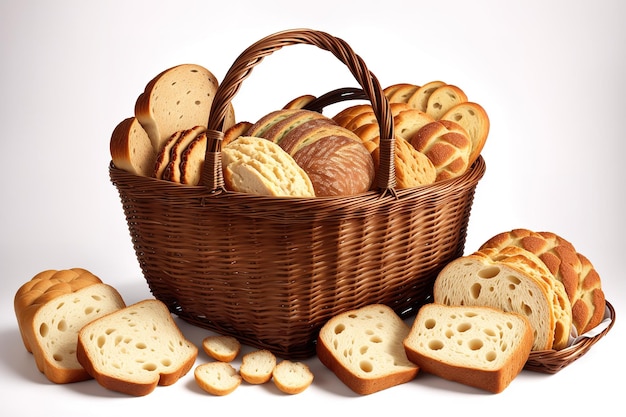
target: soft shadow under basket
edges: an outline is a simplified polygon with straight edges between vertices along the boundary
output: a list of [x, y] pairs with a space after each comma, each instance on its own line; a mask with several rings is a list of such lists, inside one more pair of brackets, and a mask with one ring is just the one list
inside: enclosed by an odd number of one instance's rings
[[[119, 192], [138, 262], [154, 296], [185, 321], [221, 334], [233, 335], [243, 343], [267, 349], [284, 358], [305, 358], [315, 354], [315, 341], [320, 328], [331, 316], [372, 303], [385, 303], [405, 318], [428, 300], [435, 277], [444, 265], [463, 254], [469, 217], [476, 185], [486, 171], [482, 156], [462, 176], [423, 187], [395, 190], [393, 122], [388, 103], [377, 79], [344, 41], [322, 32], [306, 30], [292, 30], [271, 35], [253, 44], [238, 57], [227, 73], [216, 94], [208, 124], [208, 143], [200, 186], [188, 186], [134, 175], [110, 165], [110, 177]], [[224, 189], [220, 156], [223, 122], [227, 107], [243, 81], [264, 57], [285, 46], [295, 44], [309, 44], [331, 52], [349, 69], [372, 106], [380, 125], [381, 149], [380, 167], [375, 182], [377, 189], [360, 195], [326, 198], [278, 198], [231, 192]]]

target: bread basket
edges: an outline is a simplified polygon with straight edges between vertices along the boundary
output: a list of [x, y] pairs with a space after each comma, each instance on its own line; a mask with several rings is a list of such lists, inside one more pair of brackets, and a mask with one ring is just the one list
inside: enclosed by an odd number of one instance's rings
[[[314, 355], [316, 337], [322, 325], [335, 314], [372, 303], [385, 303], [405, 318], [428, 300], [436, 275], [445, 264], [463, 253], [475, 188], [485, 172], [485, 162], [481, 157], [460, 177], [417, 188], [395, 190], [393, 122], [388, 103], [377, 79], [346, 42], [323, 32], [299, 29], [276, 33], [258, 41], [241, 53], [226, 74], [215, 96], [207, 130], [208, 142], [200, 186], [188, 186], [134, 175], [110, 165], [110, 179], [118, 190], [139, 265], [153, 295], [167, 305], [170, 311], [189, 323], [223, 334], [235, 336], [242, 342], [258, 348], [265, 348], [284, 358], [304, 358]], [[332, 53], [349, 69], [372, 105], [380, 126], [381, 140], [380, 168], [375, 179], [376, 190], [355, 196], [319, 198], [285, 198], [250, 195], [225, 190], [220, 155], [223, 123], [227, 107], [243, 82], [264, 57], [286, 46], [297, 44], [312, 45]]]

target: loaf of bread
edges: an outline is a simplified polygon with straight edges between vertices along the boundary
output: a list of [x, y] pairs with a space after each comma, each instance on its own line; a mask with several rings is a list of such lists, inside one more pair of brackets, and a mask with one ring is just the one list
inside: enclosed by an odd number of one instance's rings
[[284, 393], [293, 395], [301, 393], [309, 387], [313, 382], [314, 376], [309, 367], [304, 362], [295, 362], [288, 360], [283, 360], [276, 365], [273, 371], [273, 376], [272, 380], [277, 388]]
[[529, 251], [538, 256], [555, 278], [562, 283], [572, 308], [572, 320], [578, 334], [582, 334], [597, 326], [603, 320], [606, 302], [599, 275], [589, 260], [578, 252], [572, 243], [552, 232], [534, 232], [530, 230], [521, 228], [497, 234], [484, 243], [478, 250], [492, 249], [499, 251], [508, 246], [516, 246]]
[[92, 321], [83, 327], [78, 334], [77, 353], [78, 361], [93, 378], [102, 386], [110, 390], [134, 396], [143, 396], [153, 392], [157, 385], [172, 385], [191, 369], [196, 359], [198, 351], [197, 347], [185, 338], [177, 326], [165, 304], [155, 299], [148, 299], [126, 307]]
[[236, 369], [230, 364], [226, 362], [217, 361], [202, 364], [197, 366], [194, 371], [194, 377], [197, 384], [205, 391], [213, 395], [222, 396], [232, 393], [236, 388], [240, 386], [242, 379]]
[[116, 167], [137, 175], [149, 177], [153, 175], [156, 158], [156, 152], [149, 137], [139, 122], [135, 117], [130, 117], [119, 123], [115, 128], [112, 134], [110, 142], [110, 151], [113, 163]]
[[517, 247], [509, 246], [500, 251], [485, 250], [458, 258], [447, 264], [437, 276], [433, 289], [434, 302], [454, 306], [485, 306], [525, 315], [529, 320], [534, 332], [533, 350], [560, 350], [568, 345], [571, 327], [571, 307], [563, 286], [550, 272], [536, 255]]
[[533, 330], [526, 316], [485, 307], [449, 306], [434, 303], [422, 306], [418, 312], [409, 334], [403, 342], [408, 358], [419, 366], [420, 370], [450, 380], [495, 393], [502, 392], [522, 370], [529, 356], [533, 342]]
[[224, 181], [227, 188], [233, 191], [260, 195], [294, 197], [315, 197], [315, 192], [311, 180], [303, 168], [298, 165], [294, 159], [278, 145], [268, 140], [258, 137], [242, 136], [221, 149]]
[[471, 141], [466, 131], [457, 123], [445, 120], [439, 120], [428, 124], [421, 128], [410, 140], [411, 145], [416, 149], [426, 155], [432, 162], [437, 170], [437, 181], [444, 180], [456, 177], [464, 173], [469, 166], [469, 158], [472, 148]]
[[[156, 152], [160, 151], [164, 143], [176, 132], [186, 130], [196, 126], [207, 126], [212, 103], [218, 87], [218, 82], [216, 78], [208, 69], [196, 64], [183, 64], [165, 70], [152, 79], [146, 86], [143, 93], [139, 96], [135, 104], [135, 116], [146, 131]], [[224, 125], [225, 130], [234, 124], [234, 111], [230, 105]]]
[[76, 356], [76, 349], [78, 334], [81, 328], [90, 321], [125, 307], [124, 301], [116, 289], [104, 283], [90, 272], [80, 268], [64, 270], [49, 270], [43, 271], [21, 286], [15, 295], [14, 306], [20, 332], [25, 348], [33, 354], [37, 368], [53, 383], [70, 383], [90, 379], [90, 375], [83, 369]]
[[366, 395], [413, 380], [420, 369], [408, 359], [402, 343], [409, 333], [409, 327], [390, 307], [380, 304], [374, 304], [339, 314], [327, 321], [320, 330], [316, 347], [319, 360], [337, 376], [343, 383], [356, 393]]

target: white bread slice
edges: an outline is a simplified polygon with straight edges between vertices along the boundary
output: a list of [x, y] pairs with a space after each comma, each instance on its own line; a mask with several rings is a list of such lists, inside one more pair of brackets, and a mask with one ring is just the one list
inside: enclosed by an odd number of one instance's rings
[[113, 163], [116, 167], [134, 174], [148, 177], [153, 176], [156, 157], [156, 152], [153, 147], [149, 137], [141, 125], [135, 117], [131, 117], [124, 120], [117, 125], [112, 134], [110, 142], [110, 151]]
[[462, 103], [457, 104], [451, 108], [441, 116], [441, 120], [449, 120], [457, 123], [463, 127], [467, 132], [472, 142], [472, 150], [469, 157], [469, 166], [477, 159], [485, 145], [490, 129], [490, 120], [484, 108], [476, 103], [467, 101]]
[[446, 84], [435, 89], [430, 95], [427, 102], [426, 113], [430, 115], [433, 119], [438, 120], [450, 109], [454, 106], [460, 103], [467, 102], [467, 97], [463, 90], [456, 86], [450, 84]]
[[484, 306], [525, 315], [530, 320], [534, 333], [533, 350], [561, 349], [566, 346], [571, 327], [571, 307], [561, 283], [557, 281], [537, 257], [531, 253], [520, 248], [508, 247], [499, 252], [488, 255], [484, 252], [477, 252], [454, 260], [447, 264], [437, 276], [433, 289], [434, 302], [447, 305]]
[[78, 333], [82, 326], [92, 320], [125, 306], [121, 296], [114, 288], [101, 282], [98, 277], [80, 267], [66, 270], [49, 270], [41, 272], [20, 287], [16, 294], [14, 305], [19, 328], [25, 348], [33, 354], [37, 368], [52, 382], [60, 384], [82, 381], [91, 378], [78, 361], [76, 355], [76, 348]]
[[419, 87], [409, 98], [407, 102], [410, 106], [419, 110], [423, 112], [427, 111], [428, 100], [431, 94], [438, 88], [447, 84], [445, 82], [436, 80], [427, 83]]
[[172, 385], [190, 370], [194, 363], [198, 352], [197, 347], [185, 338], [177, 326], [165, 304], [155, 299], [147, 299], [92, 321], [79, 331], [77, 347], [77, 358], [90, 375], [101, 385], [107, 389], [135, 396], [143, 396], [149, 394], [159, 385]]
[[287, 360], [283, 360], [275, 366], [273, 373], [273, 382], [278, 389], [284, 393], [293, 395], [294, 394], [299, 394], [308, 388], [313, 383], [314, 376], [309, 367], [304, 362], [294, 362]]
[[262, 384], [267, 382], [271, 379], [277, 363], [276, 356], [268, 350], [262, 349], [249, 352], [243, 356], [239, 372], [243, 379], [250, 384]]
[[521, 315], [486, 307], [448, 306], [434, 303], [422, 306], [419, 311], [404, 344], [408, 358], [419, 366], [421, 370], [457, 382], [496, 393], [502, 392], [522, 370], [529, 356], [533, 342], [532, 328], [527, 318]]
[[212, 395], [221, 396], [227, 395], [233, 392], [241, 383], [242, 379], [235, 368], [230, 364], [225, 362], [218, 361], [202, 364], [196, 367], [194, 371], [194, 378], [199, 387]]
[[225, 146], [221, 152], [224, 180], [228, 189], [240, 192], [261, 195], [293, 197], [315, 197], [315, 192], [308, 174], [298, 165], [294, 159], [278, 145], [266, 139], [258, 137], [242, 136]]
[[409, 333], [409, 327], [390, 307], [380, 304], [374, 304], [357, 309], [338, 314], [325, 323], [319, 333], [316, 347], [318, 358], [328, 368], [346, 385], [356, 393], [365, 395], [380, 391], [409, 381], [415, 378], [419, 370], [418, 366], [408, 360], [402, 343]]
[[390, 103], [408, 103], [409, 98], [416, 92], [419, 86], [411, 84], [395, 84], [397, 85], [390, 86], [384, 89], [384, 93]]
[[152, 79], [146, 86], [143, 93], [139, 96], [135, 104], [135, 115], [151, 139], [155, 151], [159, 152], [164, 143], [175, 132], [189, 129], [195, 126], [207, 126], [211, 107], [218, 85], [216, 77], [207, 69], [199, 65], [191, 64], [183, 64], [165, 70]]
[[232, 362], [237, 356], [241, 349], [241, 344], [235, 337], [223, 335], [214, 335], [205, 337], [202, 342], [202, 346], [205, 353], [214, 359], [224, 362]]

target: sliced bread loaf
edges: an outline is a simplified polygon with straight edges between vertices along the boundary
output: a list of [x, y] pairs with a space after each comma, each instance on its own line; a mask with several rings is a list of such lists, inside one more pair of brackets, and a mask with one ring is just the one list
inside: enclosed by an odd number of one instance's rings
[[380, 304], [374, 304], [340, 314], [330, 319], [320, 330], [316, 347], [319, 360], [353, 391], [359, 394], [369, 394], [410, 381], [417, 375], [419, 368], [407, 358], [402, 342], [408, 335], [410, 329], [390, 307]]
[[141, 396], [149, 394], [159, 385], [171, 385], [188, 372], [194, 364], [198, 351], [197, 347], [187, 340], [178, 328], [165, 304], [155, 299], [147, 299], [92, 321], [81, 329], [78, 336], [77, 351], [78, 360], [92, 377], [105, 388], [130, 395]]
[[87, 323], [102, 316], [125, 307], [124, 301], [116, 289], [103, 283], [94, 275], [82, 269], [58, 270], [44, 271], [23, 285], [18, 291], [15, 298], [15, 310], [22, 339], [27, 350], [33, 354], [38, 369], [53, 383], [69, 383], [90, 379], [90, 375], [83, 369], [76, 356], [76, 347], [79, 330]]
[[521, 371], [530, 353], [533, 342], [532, 328], [529, 321], [524, 316], [486, 307], [448, 306], [437, 304], [427, 304], [420, 309], [408, 335], [404, 341], [404, 345], [408, 358], [419, 366], [421, 370], [447, 379], [496, 393], [502, 392]]

